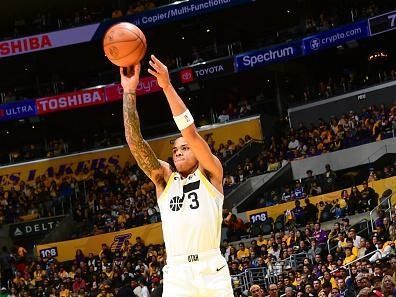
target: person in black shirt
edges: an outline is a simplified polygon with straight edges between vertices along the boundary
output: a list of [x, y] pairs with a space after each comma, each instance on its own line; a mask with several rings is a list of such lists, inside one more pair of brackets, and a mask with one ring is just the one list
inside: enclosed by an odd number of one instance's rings
[[314, 175], [313, 177], [313, 172], [312, 170], [308, 170], [306, 171], [307, 177], [303, 180], [304, 188], [305, 186], [306, 193], [310, 193], [312, 185], [313, 182], [317, 180], [316, 179]]
[[130, 280], [128, 277], [124, 283], [124, 287], [121, 288], [118, 292], [116, 296], [117, 297], [137, 297], [134, 293], [133, 291], [136, 286], [136, 280]]
[[316, 222], [317, 220], [318, 210], [316, 206], [312, 204], [308, 198], [307, 198], [304, 200], [306, 205], [304, 209], [304, 211], [306, 222]]
[[305, 223], [304, 220], [304, 209], [300, 206], [300, 202], [299, 200], [295, 200], [295, 206], [292, 210], [292, 213], [295, 220], [295, 222], [297, 226], [301, 226]]
[[372, 209], [378, 205], [378, 201], [377, 196], [375, 192], [372, 188], [368, 186], [368, 182], [364, 180], [363, 185], [363, 189], [361, 192], [362, 202], [367, 211]]
[[323, 179], [323, 188], [324, 192], [331, 192], [335, 190], [336, 174], [331, 168], [329, 164], [326, 164], [325, 167], [326, 170], [322, 177]]

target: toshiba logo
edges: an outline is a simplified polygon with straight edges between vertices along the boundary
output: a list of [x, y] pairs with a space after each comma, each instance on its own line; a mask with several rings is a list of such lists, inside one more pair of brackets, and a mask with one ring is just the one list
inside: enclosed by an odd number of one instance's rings
[[91, 105], [99, 104], [104, 102], [103, 94], [103, 90], [90, 90], [78, 93], [74, 93], [66, 94], [55, 97], [44, 98], [37, 101], [37, 107], [40, 113], [52, 112], [56, 111], [63, 110]]
[[41, 36], [30, 37], [13, 40], [5, 41], [0, 43], [0, 56], [5, 56], [23, 53], [27, 53], [32, 51], [39, 50], [52, 47], [52, 43], [50, 37], [47, 35], [39, 35]]

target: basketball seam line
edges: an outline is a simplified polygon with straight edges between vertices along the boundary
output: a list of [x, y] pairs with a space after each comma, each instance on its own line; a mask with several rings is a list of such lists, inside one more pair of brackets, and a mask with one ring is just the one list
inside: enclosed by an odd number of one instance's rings
[[123, 56], [118, 58], [113, 58], [109, 60], [119, 60], [124, 58], [128, 56], [134, 52], [141, 44], [140, 42], [135, 48]]

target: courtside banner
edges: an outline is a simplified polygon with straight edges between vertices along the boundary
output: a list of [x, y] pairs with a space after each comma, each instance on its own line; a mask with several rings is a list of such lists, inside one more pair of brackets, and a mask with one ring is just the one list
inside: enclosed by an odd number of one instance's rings
[[114, 24], [121, 21], [125, 21], [133, 23], [141, 28], [146, 28], [188, 18], [195, 16], [229, 8], [231, 7], [255, 2], [257, 0], [187, 0], [183, 1], [177, 1], [171, 4], [137, 14], [124, 17], [120, 19], [113, 19], [101, 24], [94, 36], [93, 39], [102, 39], [105, 31]]
[[75, 44], [91, 41], [100, 24], [96, 23], [91, 25], [83, 26], [75, 28], [47, 33], [9, 40], [0, 42], [0, 58], [12, 56], [55, 48]]
[[284, 44], [268, 48], [265, 48], [241, 54], [235, 57], [235, 64], [237, 68], [237, 71], [252, 69], [260, 66], [264, 66], [269, 64], [282, 62], [294, 58], [301, 56], [301, 42], [292, 42], [290, 43]]
[[195, 77], [199, 80], [203, 80], [210, 79], [218, 77], [225, 75], [231, 74], [235, 72], [234, 62], [234, 58], [229, 58], [225, 59], [214, 61], [207, 63], [203, 63], [196, 65], [192, 67], [194, 72]]
[[303, 47], [304, 55], [308, 55], [322, 50], [338, 46], [350, 41], [364, 39], [369, 37], [368, 20], [364, 20], [359, 22], [354, 23], [335, 29], [326, 31], [322, 33], [310, 36], [303, 39]]
[[162, 223], [155, 223], [139, 227], [128, 229], [121, 231], [103, 234], [65, 241], [46, 244], [36, 246], [36, 254], [43, 258], [49, 256], [56, 257], [59, 262], [69, 261], [75, 259], [75, 253], [77, 249], [81, 249], [86, 256], [90, 253], [97, 255], [100, 253], [102, 244], [106, 244], [110, 248], [112, 252], [118, 252], [127, 240], [132, 244], [136, 244], [136, 238], [139, 237], [143, 240], [146, 245], [155, 244], [163, 244]]
[[92, 89], [82, 90], [70, 93], [67, 93], [55, 96], [42, 98], [36, 100], [37, 111], [39, 115], [50, 113], [85, 107], [103, 104], [105, 101], [104, 88], [96, 88]]
[[11, 224], [9, 226], [9, 236], [14, 239], [21, 239], [23, 238], [39, 236], [47, 234], [53, 230], [64, 218], [64, 216], [55, 216], [53, 217], [26, 222]]
[[0, 106], [0, 121], [14, 120], [28, 117], [37, 115], [36, 103], [35, 105], [35, 100], [25, 100], [23, 101], [15, 102], [3, 105]]
[[[288, 202], [279, 204], [246, 212], [246, 219], [253, 223], [252, 219], [255, 221], [260, 218], [263, 213], [267, 213], [266, 217], [274, 218], [278, 218], [280, 215], [284, 215], [286, 211], [291, 211], [295, 206], [295, 201], [290, 201]], [[389, 189], [394, 189], [396, 186], [396, 176], [392, 177], [368, 183], [370, 184], [368, 185], [374, 189], [376, 193], [382, 193]], [[340, 198], [342, 190], [338, 191], [325, 194], [311, 197], [309, 199], [312, 204], [318, 204], [319, 202], [332, 203]], [[396, 195], [392, 195], [392, 206], [396, 201]], [[302, 208], [305, 206], [304, 199], [300, 199]], [[362, 190], [361, 184], [357, 189]]]
[[[126, 146], [119, 146], [110, 148], [45, 159], [22, 163], [4, 166], [0, 166], [0, 188], [7, 190], [16, 185], [21, 181], [30, 184], [34, 183], [35, 179], [40, 176], [45, 175], [51, 180], [55, 179], [59, 182], [64, 177], [73, 177], [79, 180], [84, 180], [88, 179], [99, 169], [108, 168], [113, 171], [117, 166], [124, 166], [126, 162], [134, 162], [130, 149]], [[215, 150], [222, 143], [226, 143], [231, 139], [235, 144], [241, 136], [249, 135], [254, 139], [262, 139], [262, 134], [260, 118], [258, 116], [222, 124], [209, 125], [198, 128], [199, 134], [204, 137], [209, 134], [215, 142]], [[171, 148], [174, 141], [180, 134], [176, 133], [168, 136], [149, 139], [148, 142], [159, 159], [166, 160], [171, 156]]]
[[396, 10], [381, 15], [370, 18], [369, 19], [370, 35], [372, 36], [390, 31], [395, 30], [396, 28]]
[[[136, 90], [136, 94], [139, 96], [161, 91], [161, 87], [158, 86], [157, 79], [154, 77], [144, 77], [140, 79], [140, 80]], [[109, 102], [121, 100], [123, 95], [123, 89], [121, 85], [122, 84], [117, 83], [116, 84], [108, 85], [105, 87], [105, 91], [106, 101]]]
[[136, 25], [143, 28], [161, 24], [182, 19], [189, 18], [197, 15], [215, 11], [217, 10], [230, 8], [230, 7], [247, 3], [251, 3], [255, 0], [198, 0], [194, 1], [179, 1], [169, 5], [153, 10], [144, 13], [135, 17], [131, 17], [129, 20], [133, 22]]
[[214, 61], [208, 62], [204, 62], [199, 64], [193, 65], [188, 68], [185, 68], [180, 71], [179, 77], [182, 83], [188, 83], [194, 81], [195, 79], [199, 80], [203, 80], [210, 79], [223, 76], [223, 75], [227, 75], [235, 72], [234, 62], [233, 58], [225, 58], [227, 59], [222, 59]]

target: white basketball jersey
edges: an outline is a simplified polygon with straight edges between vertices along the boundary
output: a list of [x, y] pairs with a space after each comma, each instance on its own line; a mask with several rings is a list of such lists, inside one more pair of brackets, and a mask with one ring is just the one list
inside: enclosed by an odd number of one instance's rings
[[166, 187], [161, 195], [158, 199], [162, 222], [162, 226], [167, 255], [169, 256], [192, 255], [215, 249], [219, 249], [221, 236], [222, 208], [224, 195], [219, 192], [208, 180], [198, 168], [194, 173], [183, 179], [180, 174], [176, 172], [171, 174]]

